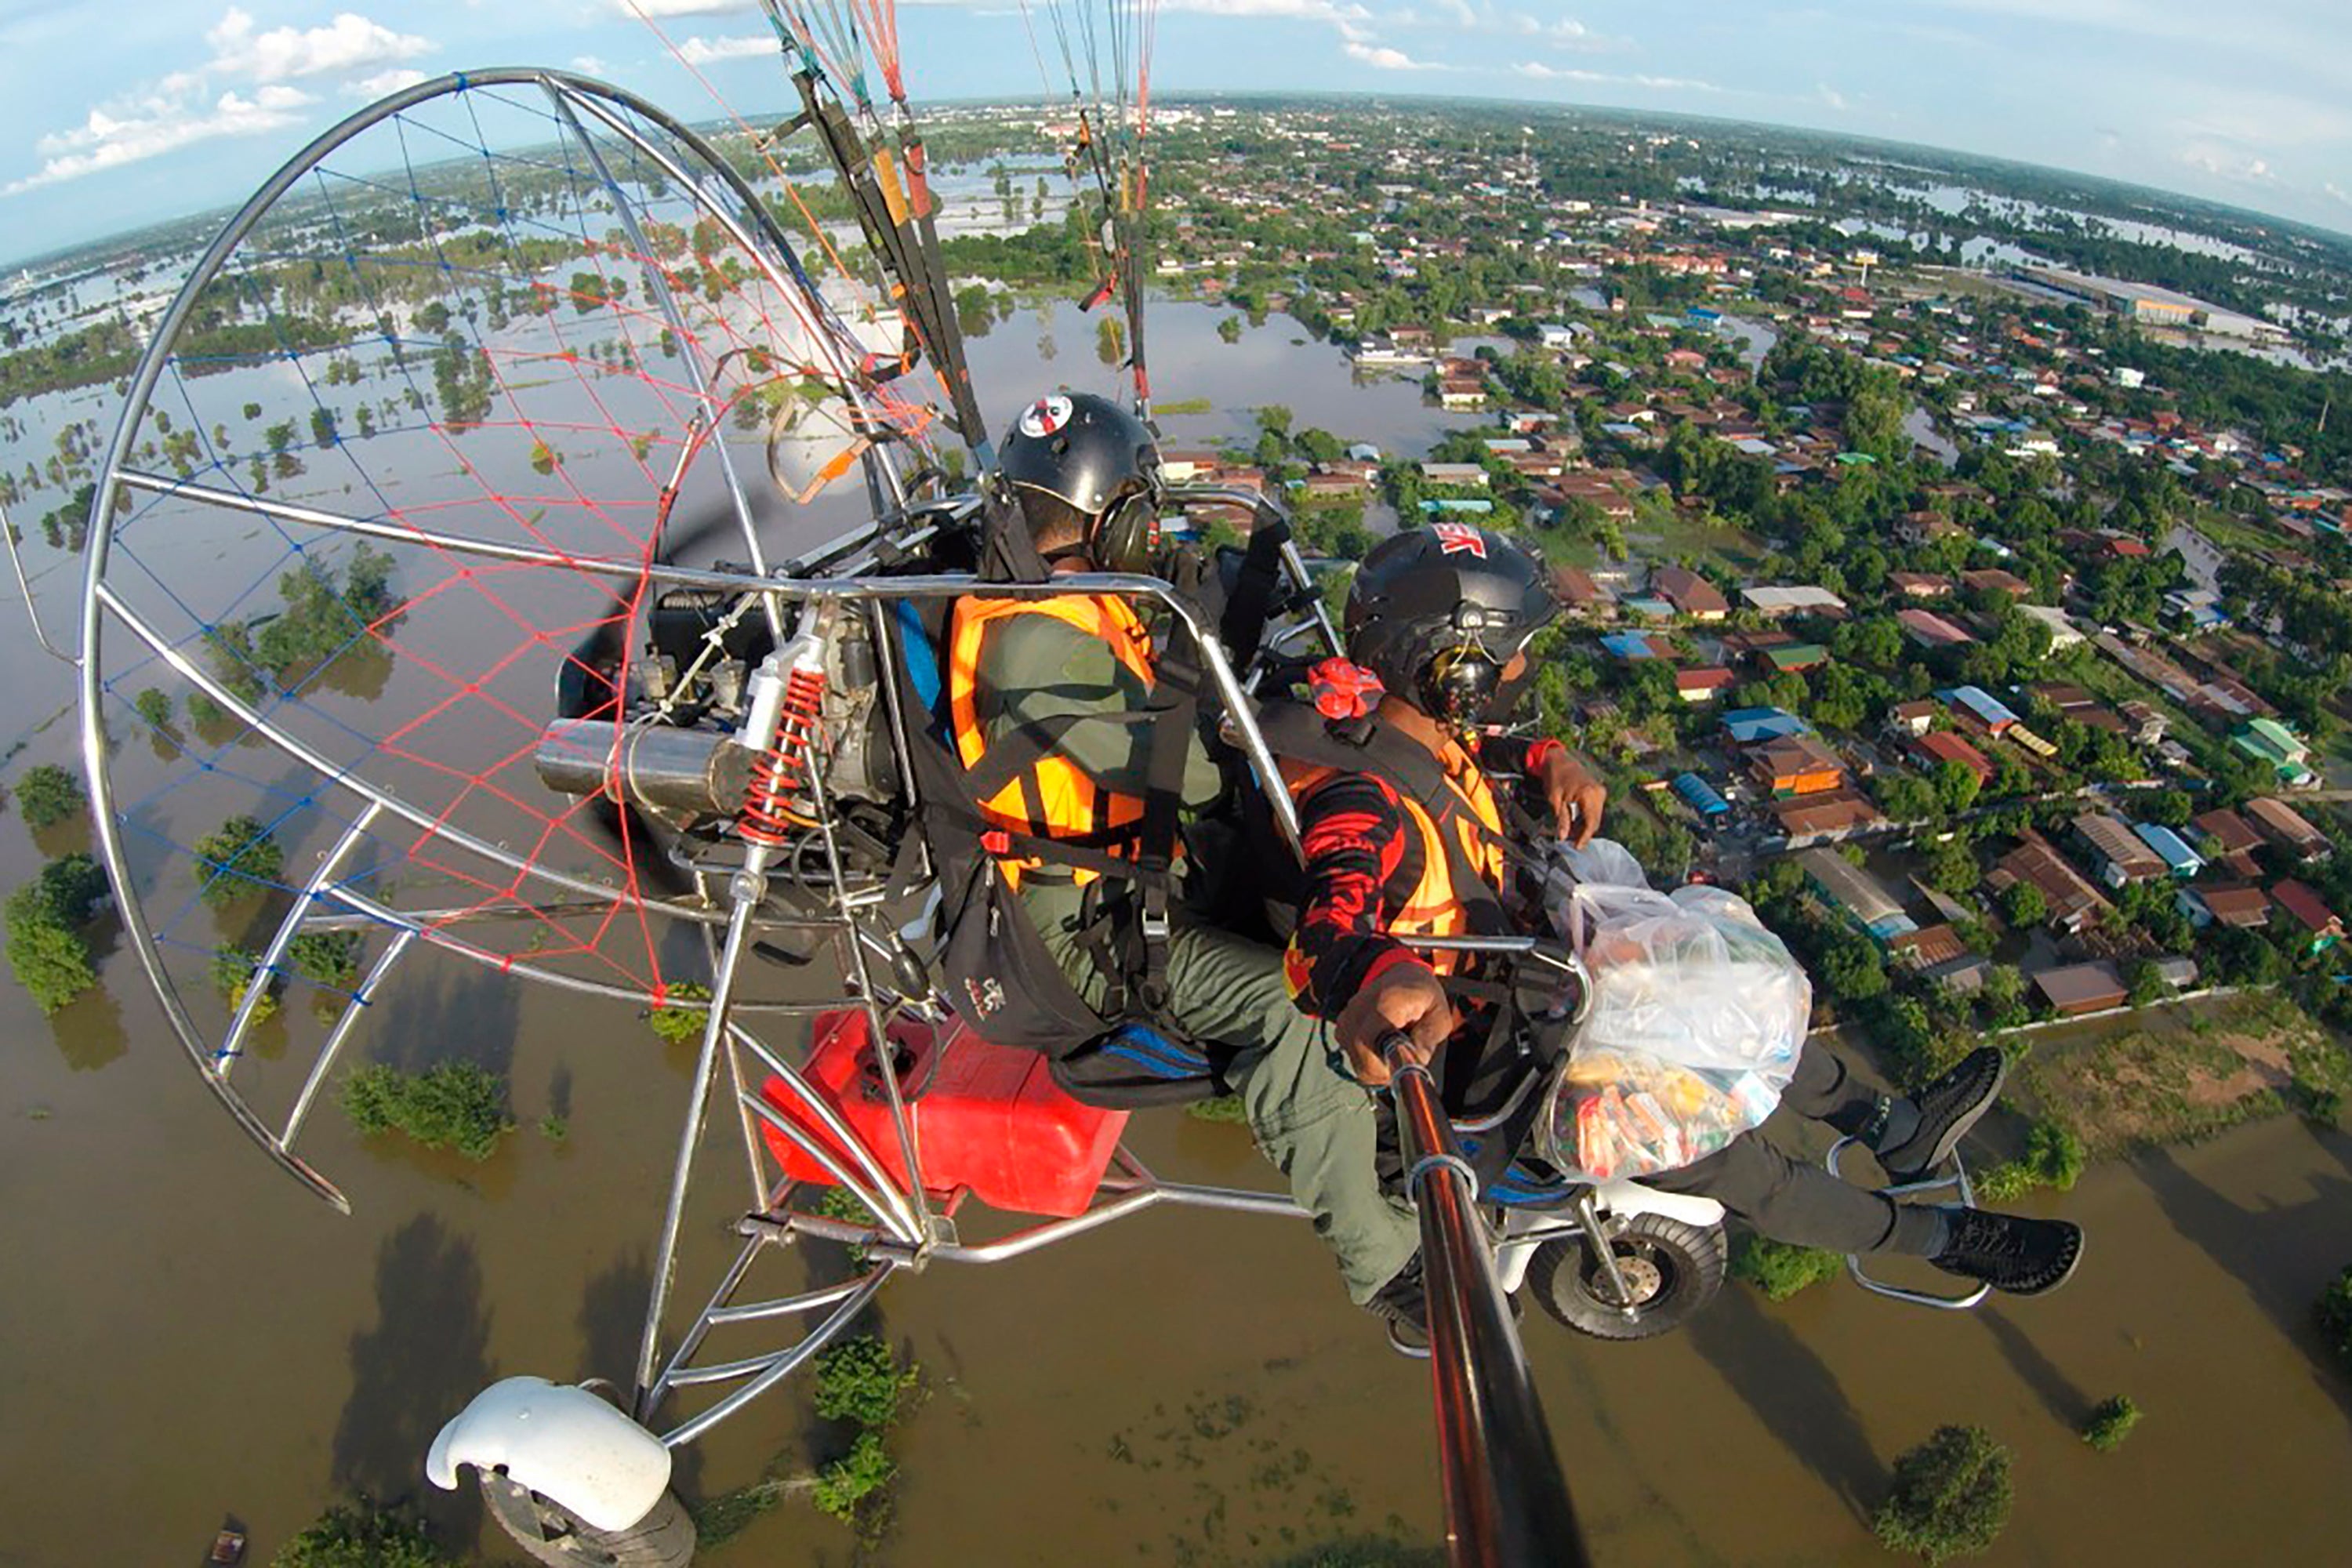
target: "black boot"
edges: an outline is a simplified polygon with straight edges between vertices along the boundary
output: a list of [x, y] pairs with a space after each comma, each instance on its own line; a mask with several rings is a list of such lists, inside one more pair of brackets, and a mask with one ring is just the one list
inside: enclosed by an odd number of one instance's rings
[[2030, 1296], [2053, 1291], [2068, 1279], [2080, 1261], [2084, 1239], [2081, 1228], [2071, 1222], [2024, 1217], [1969, 1208], [1953, 1207], [1944, 1210], [1949, 1227], [1943, 1246], [1929, 1260], [1946, 1272], [1982, 1281], [2009, 1295]]
[[1964, 1135], [1996, 1100], [2005, 1078], [2007, 1058], [1996, 1047], [1980, 1047], [1920, 1090], [1910, 1102], [1916, 1112], [1916, 1124], [1900, 1140], [1879, 1146], [1875, 1152], [1894, 1184], [1906, 1184], [1923, 1179], [1948, 1158]]
[[1430, 1338], [1422, 1259], [1417, 1252], [1404, 1267], [1364, 1303], [1365, 1309], [1387, 1324], [1391, 1344], [1401, 1352], [1412, 1356], [1427, 1356]]

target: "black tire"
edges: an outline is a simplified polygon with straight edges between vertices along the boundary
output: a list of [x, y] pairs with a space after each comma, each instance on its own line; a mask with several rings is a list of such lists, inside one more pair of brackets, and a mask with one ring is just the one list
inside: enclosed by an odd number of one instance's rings
[[1701, 1228], [1653, 1213], [1633, 1216], [1614, 1236], [1612, 1246], [1638, 1298], [1631, 1316], [1617, 1306], [1606, 1279], [1582, 1237], [1563, 1238], [1542, 1245], [1530, 1261], [1527, 1287], [1548, 1314], [1572, 1330], [1603, 1340], [1624, 1341], [1652, 1338], [1676, 1330], [1714, 1299], [1724, 1282], [1728, 1244], [1721, 1225]]
[[697, 1532], [693, 1519], [674, 1493], [666, 1489], [652, 1510], [624, 1531], [601, 1531], [577, 1520], [553, 1500], [525, 1488], [498, 1471], [479, 1471], [480, 1489], [488, 1513], [533, 1562], [555, 1568], [686, 1568], [696, 1550]]

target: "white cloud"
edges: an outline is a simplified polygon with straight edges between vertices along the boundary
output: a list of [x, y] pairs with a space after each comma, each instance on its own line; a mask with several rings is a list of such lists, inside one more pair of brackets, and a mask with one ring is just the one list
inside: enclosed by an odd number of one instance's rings
[[2345, 188], [2333, 181], [2324, 181], [2321, 185], [2324, 193], [2339, 204], [2352, 208], [2352, 193], [2348, 193]]
[[2185, 166], [2212, 176], [2238, 184], [2268, 184], [2274, 182], [2275, 177], [2265, 159], [2214, 143], [2192, 143], [2177, 153], [2178, 161]]
[[1451, 70], [1458, 68], [1439, 63], [1418, 60], [1394, 47], [1350, 39], [1341, 45], [1348, 58], [1378, 69], [1402, 71]]
[[414, 58], [435, 47], [422, 37], [402, 34], [353, 12], [338, 13], [327, 26], [305, 29], [286, 26], [257, 33], [252, 16], [233, 5], [205, 37], [215, 57], [208, 69], [262, 82], [278, 82], [332, 73], [352, 73]]
[[94, 108], [82, 125], [40, 137], [35, 149], [46, 161], [35, 174], [9, 184], [0, 195], [71, 180], [154, 157], [197, 142], [222, 138], [277, 132], [299, 121], [302, 109], [317, 101], [312, 95], [282, 84], [264, 85], [249, 98], [230, 90], [208, 104], [185, 105], [165, 98], [151, 97], [119, 113]]
[[651, 19], [707, 16], [751, 10], [750, 0], [611, 0], [611, 8], [625, 16]]
[[730, 59], [774, 55], [779, 46], [772, 36], [743, 35], [707, 38], [699, 36], [688, 37], [678, 47], [679, 58], [688, 65], [697, 67]]
[[379, 99], [427, 79], [426, 73], [411, 68], [394, 68], [343, 84], [343, 89], [347, 94], [367, 100]]
[[1566, 81], [1587, 84], [1629, 86], [1659, 90], [1686, 90], [1714, 93], [1724, 90], [1714, 84], [1699, 79], [1643, 74], [1612, 74], [1577, 68], [1555, 67], [1534, 61], [1521, 61], [1511, 68], [1516, 74], [1533, 79]]
[[1847, 100], [1839, 92], [1826, 83], [1817, 84], [1817, 96], [1825, 106], [1835, 111], [1846, 111], [1850, 107]]
[[610, 68], [603, 59], [592, 55], [582, 55], [572, 58], [569, 68], [577, 72], [593, 77], [602, 77], [608, 74]]

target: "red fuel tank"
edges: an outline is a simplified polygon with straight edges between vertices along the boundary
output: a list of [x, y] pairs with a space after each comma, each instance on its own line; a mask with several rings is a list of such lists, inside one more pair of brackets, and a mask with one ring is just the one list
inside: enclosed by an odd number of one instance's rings
[[[903, 1016], [890, 1021], [888, 1030], [929, 1190], [944, 1198], [961, 1189], [994, 1209], [1055, 1216], [1076, 1215], [1088, 1207], [1126, 1123], [1129, 1112], [1087, 1106], [1071, 1098], [1052, 1080], [1048, 1060], [1039, 1053], [995, 1045], [953, 1022], [936, 1029]], [[834, 1105], [897, 1181], [906, 1180], [863, 1010], [844, 1010], [819, 1015], [804, 1078]], [[848, 1165], [847, 1155], [779, 1078], [771, 1075], [761, 1090], [770, 1107]], [[793, 1179], [830, 1184], [823, 1166], [764, 1121], [761, 1131], [782, 1168]]]

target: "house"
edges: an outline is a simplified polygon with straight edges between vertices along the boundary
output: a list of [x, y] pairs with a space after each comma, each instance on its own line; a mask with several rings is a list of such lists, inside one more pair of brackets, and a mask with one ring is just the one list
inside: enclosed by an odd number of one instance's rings
[[1999, 737], [2018, 722], [2018, 716], [2005, 705], [1980, 688], [1970, 685], [1939, 690], [1936, 695], [1961, 719], [1994, 737]]
[[2054, 606], [2022, 604], [2018, 606], [2020, 614], [2040, 622], [2049, 628], [2051, 635], [2050, 650], [2056, 652], [2084, 644], [2087, 639], [2062, 610]]
[[1844, 769], [1833, 752], [1817, 736], [1808, 733], [1769, 739], [1749, 749], [1748, 764], [1760, 785], [1777, 798], [1835, 790], [1843, 783]]
[[2132, 829], [2147, 847], [2163, 859], [2173, 877], [2184, 879], [2193, 878], [2201, 872], [2205, 864], [2204, 859], [2170, 828], [2158, 824], [2135, 823]]
[[1441, 406], [1451, 411], [1471, 411], [1484, 407], [1488, 395], [1486, 381], [1479, 376], [1443, 376], [1438, 381], [1438, 395]]
[[1963, 588], [1978, 593], [1997, 592], [2009, 595], [2013, 602], [2023, 603], [2033, 594], [2032, 584], [2002, 568], [1980, 568], [1965, 571], [1960, 574]]
[[2258, 886], [2215, 883], [2184, 888], [2176, 895], [2179, 911], [2199, 930], [2214, 924], [2239, 929], [2253, 929], [2267, 925], [2272, 900]]
[[1913, 606], [1897, 610], [1895, 618], [1906, 636], [1921, 647], [1932, 648], [1967, 645], [1976, 640], [1972, 634], [1930, 611]]
[[2345, 934], [2342, 919], [2331, 910], [2314, 889], [2300, 881], [2290, 879], [2274, 883], [2269, 890], [2271, 899], [2308, 935], [2307, 952], [2315, 953], [2334, 946]]
[[1937, 706], [1932, 701], [1925, 699], [1898, 703], [1889, 710], [1885, 727], [1892, 733], [1915, 737], [1923, 736], [1930, 732]]
[[1759, 707], [1729, 710], [1722, 714], [1722, 723], [1733, 743], [1743, 747], [1781, 737], [1808, 734], [1811, 727], [1805, 720], [1777, 707]]
[[1712, 820], [1727, 815], [1730, 809], [1728, 801], [1696, 773], [1685, 772], [1675, 776], [1671, 784], [1672, 792], [1704, 820]]
[[1952, 966], [1969, 955], [1966, 944], [1949, 923], [1939, 923], [1897, 934], [1884, 944], [1889, 955], [1918, 971], [1925, 972], [1967, 991], [1978, 988], [1958, 980]]
[[1701, 667], [1676, 670], [1675, 678], [1678, 695], [1685, 701], [1703, 702], [1717, 700], [1736, 683], [1737, 679], [1730, 670], [1718, 667]]
[[2333, 847], [2328, 837], [2287, 804], [2274, 797], [2257, 797], [2247, 802], [2244, 810], [2256, 827], [2277, 846], [2304, 863], [2314, 863], [2327, 858]]
[[2169, 723], [2168, 716], [2149, 703], [2134, 700], [2118, 703], [2118, 711], [2126, 725], [2126, 732], [2137, 745], [2154, 748], [2164, 741]]
[[2227, 808], [2217, 808], [2192, 817], [2189, 826], [2196, 841], [2202, 846], [2210, 860], [2219, 862], [2242, 879], [2250, 879], [2257, 873], [2253, 852], [2264, 843], [2263, 837], [2242, 815]]
[[2031, 689], [2035, 696], [2056, 710], [2063, 719], [2091, 728], [2119, 734], [2126, 733], [2126, 726], [2123, 719], [2088, 690], [2077, 685], [2062, 682], [2041, 682]]
[[1773, 619], [1799, 614], [1842, 617], [1847, 613], [1846, 603], [1836, 595], [1818, 586], [1792, 585], [1789, 586], [1750, 586], [1740, 589], [1741, 597], [1748, 606]]
[[1572, 567], [1560, 567], [1553, 573], [1553, 587], [1555, 595], [1572, 618], [1591, 620], [1611, 618], [1614, 613], [1615, 596], [1601, 586], [1588, 571]]
[[2000, 859], [1987, 877], [1987, 885], [1998, 893], [2021, 881], [2033, 886], [2045, 900], [2047, 923], [2066, 933], [2075, 933], [2108, 905], [2106, 900], [2042, 836], [2029, 829], [2022, 843]]
[[2117, 889], [2164, 875], [2168, 868], [2163, 858], [2147, 846], [2124, 819], [2108, 812], [2084, 812], [2072, 819], [2073, 829], [2090, 852], [2094, 869], [2109, 887]]
[[1578, 501], [1595, 507], [1603, 516], [1622, 522], [1633, 520], [1636, 511], [1629, 493], [1603, 472], [1579, 471], [1562, 474], [1548, 492], [1553, 505], [1564, 509]]
[[2249, 756], [2271, 765], [2282, 781], [2294, 785], [2314, 777], [2307, 764], [2310, 748], [2284, 725], [2273, 718], [2260, 717], [2242, 724], [2232, 737], [2232, 745]]
[[1895, 571], [1887, 574], [1886, 582], [1889, 588], [1907, 598], [1921, 599], [1948, 597], [1954, 591], [1954, 582], [1948, 576], [1908, 571]]
[[1867, 799], [1850, 788], [1794, 797], [1773, 804], [1769, 810], [1787, 847], [1793, 849], [1843, 840], [1884, 826], [1885, 818]]
[[1713, 584], [1686, 568], [1673, 565], [1659, 568], [1653, 577], [1651, 591], [1673, 605], [1676, 611], [1694, 619], [1709, 622], [1721, 620], [1728, 616], [1729, 604]]
[[1956, 535], [1961, 531], [1958, 524], [1943, 513], [1922, 510], [1906, 513], [1895, 522], [1893, 532], [1899, 543], [1912, 548], [1922, 548], [1940, 539]]
[[1980, 788], [1991, 782], [1996, 771], [1993, 763], [1965, 738], [1953, 731], [1928, 731], [1917, 738], [1912, 749], [1925, 766], [1932, 768], [1945, 762], [1958, 763], [1977, 777]]
[[1830, 651], [1821, 644], [1791, 642], [1767, 647], [1757, 650], [1756, 656], [1762, 666], [1773, 674], [1800, 673], [1826, 666], [1830, 661]]
[[1161, 452], [1160, 477], [1170, 483], [1212, 482], [1219, 477], [1222, 460], [1213, 450], [1170, 447]]
[[2124, 1006], [2128, 995], [2117, 967], [2110, 961], [2100, 960], [2089, 963], [2061, 966], [2039, 972], [2032, 976], [2033, 987], [2061, 1016], [2074, 1016]]
[[1876, 879], [1831, 848], [1813, 848], [1801, 851], [1796, 858], [1809, 883], [1828, 905], [1841, 912], [1882, 947], [1894, 938], [1916, 931], [1916, 926], [1899, 903]]
[[1670, 650], [1663, 651], [1646, 634], [1628, 631], [1604, 635], [1599, 639], [1603, 650], [1622, 661], [1630, 662], [1670, 657]]
[[1486, 488], [1489, 482], [1489, 477], [1486, 468], [1480, 464], [1423, 461], [1419, 466], [1422, 478], [1429, 484]]

